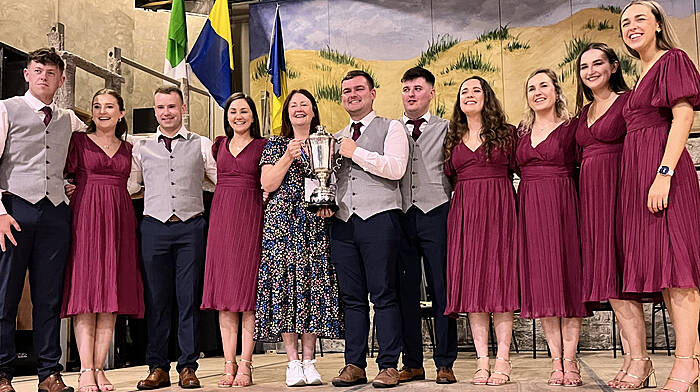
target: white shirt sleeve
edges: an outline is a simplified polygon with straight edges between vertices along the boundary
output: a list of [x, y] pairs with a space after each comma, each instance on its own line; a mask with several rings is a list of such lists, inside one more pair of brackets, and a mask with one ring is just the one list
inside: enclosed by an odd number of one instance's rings
[[202, 153], [206, 176], [208, 177], [213, 184], [217, 184], [217, 170], [216, 161], [213, 156], [212, 149], [213, 143], [208, 137], [201, 136], [201, 147]]
[[384, 155], [369, 151], [358, 146], [353, 155], [352, 160], [367, 172], [385, 178], [392, 180], [399, 180], [403, 177], [407, 164], [409, 152], [409, 148], [407, 136], [403, 125], [398, 121], [392, 119], [384, 143]]
[[[9, 128], [9, 122], [7, 110], [5, 104], [2, 102], [0, 102], [0, 159], [3, 153], [6, 141]], [[0, 199], [0, 215], [4, 215], [7, 214], [6, 209]], [[4, 190], [0, 189], [0, 193]]]
[[87, 125], [81, 120], [78, 117], [73, 110], [69, 110], [69, 115], [71, 123], [71, 128], [73, 132], [85, 132], [87, 129]]
[[133, 147], [132, 150], [132, 159], [131, 170], [129, 178], [127, 182], [127, 188], [130, 194], [134, 194], [139, 192], [141, 190], [141, 186], [143, 182], [142, 167], [141, 162], [140, 149], [141, 143], [137, 140], [132, 140]]

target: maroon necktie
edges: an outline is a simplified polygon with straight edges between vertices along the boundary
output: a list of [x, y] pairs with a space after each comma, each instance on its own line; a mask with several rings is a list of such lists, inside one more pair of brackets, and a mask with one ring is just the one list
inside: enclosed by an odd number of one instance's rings
[[413, 126], [412, 133], [412, 137], [414, 141], [417, 141], [421, 134], [420, 127], [423, 122], [427, 121], [423, 118], [419, 118], [415, 120], [408, 120], [407, 123], [412, 125]]
[[360, 122], [356, 122], [352, 123], [351, 127], [353, 130], [352, 138], [355, 142], [361, 135], [360, 130], [363, 124]]
[[48, 126], [52, 118], [52, 109], [48, 106], [44, 106], [41, 110], [45, 115], [43, 122], [44, 122], [45, 126]]
[[173, 137], [169, 137], [164, 135], [160, 135], [159, 138], [160, 141], [161, 139], [164, 143], [166, 148], [169, 152], [172, 152], [172, 141], [175, 139], [180, 137], [180, 135], [176, 135]]

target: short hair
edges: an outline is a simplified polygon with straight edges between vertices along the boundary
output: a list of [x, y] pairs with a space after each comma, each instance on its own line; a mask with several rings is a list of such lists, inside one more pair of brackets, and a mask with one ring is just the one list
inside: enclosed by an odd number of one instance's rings
[[308, 90], [302, 89], [295, 89], [290, 92], [284, 102], [282, 112], [282, 125], [280, 135], [284, 137], [293, 137], [293, 129], [289, 115], [289, 107], [291, 99], [297, 93], [304, 95], [310, 100], [314, 114], [314, 118], [311, 120], [309, 133], [313, 133], [318, 125], [320, 125], [320, 117], [317, 103], [313, 95]]
[[402, 83], [407, 81], [414, 80], [418, 78], [423, 78], [433, 87], [435, 83], [435, 76], [428, 70], [422, 67], [417, 66], [406, 70], [401, 79]]
[[611, 65], [618, 64], [616, 72], [612, 73], [609, 81], [609, 85], [613, 92], [617, 93], [621, 93], [629, 90], [623, 76], [622, 68], [618, 57], [614, 50], [604, 43], [594, 42], [587, 45], [579, 55], [576, 64], [577, 87], [576, 102], [576, 113], [580, 113], [584, 105], [584, 98], [592, 102], [594, 98], [592, 90], [583, 82], [580, 71], [581, 61], [583, 54], [591, 50], [598, 50], [603, 52], [608, 61]]
[[[97, 91], [94, 95], [91, 102], [91, 107], [97, 97], [101, 95], [109, 95], [113, 97], [117, 100], [118, 106], [120, 111], [125, 111], [124, 101], [120, 94], [115, 90], [108, 88], [104, 88]], [[122, 139], [122, 136], [126, 135], [128, 131], [128, 127], [126, 119], [123, 116], [120, 121], [117, 122], [115, 130], [115, 135], [118, 139]], [[96, 125], [90, 117], [87, 128], [86, 133], [92, 133], [96, 131]]]
[[370, 89], [374, 89], [375, 88], [375, 84], [373, 79], [371, 75], [365, 71], [363, 70], [355, 69], [357, 70], [352, 70], [347, 73], [343, 78], [341, 81], [341, 83], [359, 76], [364, 77], [367, 81], [368, 85]]
[[[620, 18], [622, 18], [622, 14], [630, 7], [633, 5], [643, 5], [648, 7], [659, 25], [660, 31], [656, 33], [655, 41], [657, 49], [664, 50], [668, 50], [679, 47], [677, 35], [667, 15], [664, 10], [658, 2], [651, 0], [633, 0], [625, 6], [620, 14]], [[623, 38], [623, 43], [630, 54], [639, 60], [640, 56], [639, 53], [635, 50], [631, 48], [625, 43]], [[622, 19], [620, 20], [620, 34], [622, 37]]]
[[63, 72], [65, 68], [65, 64], [63, 60], [54, 47], [50, 48], [41, 48], [31, 52], [27, 54], [27, 68], [32, 61], [40, 64], [47, 65], [53, 65], [58, 67], [61, 72]]
[[165, 85], [157, 88], [154, 93], [154, 96], [158, 94], [163, 94], [168, 95], [173, 93], [177, 93], [177, 94], [180, 98], [182, 103], [184, 104], [184, 96], [181, 89], [179, 87], [171, 85]]
[[225, 102], [224, 109], [224, 128], [226, 136], [229, 140], [233, 137], [234, 133], [233, 129], [229, 123], [228, 118], [228, 112], [231, 105], [234, 101], [241, 99], [245, 100], [250, 107], [253, 121], [250, 127], [250, 134], [252, 138], [257, 139], [262, 138], [259, 122], [258, 114], [254, 100], [249, 96], [241, 92], [236, 92], [229, 97]]

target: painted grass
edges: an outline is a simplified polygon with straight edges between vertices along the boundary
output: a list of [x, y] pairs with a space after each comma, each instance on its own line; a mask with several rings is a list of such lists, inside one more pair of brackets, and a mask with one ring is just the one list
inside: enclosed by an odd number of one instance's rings
[[575, 62], [580, 54], [591, 41], [588, 37], [584, 36], [580, 37], [574, 37], [571, 41], [565, 42], [566, 54], [563, 60], [559, 63], [559, 67], [563, 67], [568, 64]]
[[349, 65], [353, 67], [357, 67], [358, 66], [355, 58], [347, 53], [343, 52], [342, 53], [337, 50], [330, 48], [330, 46], [326, 46], [326, 48], [322, 48], [319, 52], [320, 56], [333, 62], [339, 64]]
[[588, 30], [592, 30], [596, 29], [597, 25], [594, 19], [589, 19], [583, 27], [583, 28]]
[[519, 40], [519, 34], [517, 37], [513, 37], [507, 44], [505, 48], [507, 51], [512, 52], [519, 50], [526, 50], [530, 48], [529, 40], [528, 42], [523, 42]]
[[494, 72], [498, 69], [486, 60], [484, 60], [480, 52], [476, 51], [472, 52], [470, 49], [467, 53], [461, 53], [455, 62], [449, 65], [441, 74], [446, 74], [452, 71], [461, 70]]
[[504, 26], [500, 26], [496, 29], [486, 32], [482, 34], [477, 37], [477, 42], [495, 41], [500, 40], [505, 40], [512, 37], [509, 32], [508, 24]]
[[599, 22], [597, 26], [597, 30], [600, 31], [611, 29], [613, 29], [613, 25], [606, 19], [603, 19], [605, 20]]
[[614, 14], [621, 14], [622, 10], [622, 8], [617, 6], [611, 5], [600, 5], [599, 8], [600, 9], [608, 11]]
[[437, 40], [431, 40], [428, 45], [428, 48], [424, 51], [422, 51], [416, 66], [424, 67], [428, 65], [438, 58], [440, 54], [446, 51], [460, 42], [449, 34], [445, 34], [443, 35], [439, 35]]
[[621, 54], [623, 55], [619, 58], [620, 62], [620, 66], [624, 74], [628, 75], [633, 77], [635, 81], [639, 78], [639, 75], [637, 67], [637, 60], [634, 58], [626, 54]]
[[341, 89], [339, 84], [329, 84], [317, 83], [314, 87], [314, 95], [317, 100], [326, 100], [340, 104], [342, 104], [341, 96], [342, 94]]

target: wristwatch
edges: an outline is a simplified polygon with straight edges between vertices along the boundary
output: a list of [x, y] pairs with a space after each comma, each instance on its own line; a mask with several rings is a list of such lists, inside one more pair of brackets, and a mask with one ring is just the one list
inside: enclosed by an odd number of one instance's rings
[[670, 169], [668, 166], [662, 165], [657, 169], [657, 173], [658, 173], [664, 176], [668, 176], [670, 177], [674, 175], [674, 170]]

